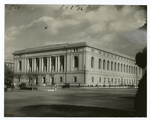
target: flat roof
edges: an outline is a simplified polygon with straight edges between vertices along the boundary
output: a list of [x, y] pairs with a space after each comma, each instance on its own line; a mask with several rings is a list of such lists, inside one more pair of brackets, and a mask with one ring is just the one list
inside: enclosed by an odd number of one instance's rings
[[37, 52], [41, 52], [53, 50], [64, 49], [70, 48], [81, 47], [90, 47], [94, 48], [98, 50], [105, 51], [115, 55], [121, 56], [129, 59], [135, 60], [133, 57], [120, 53], [110, 49], [101, 47], [97, 47], [89, 43], [85, 42], [80, 42], [76, 43], [68, 43], [58, 44], [43, 46], [28, 48], [27, 48], [23, 50], [19, 50], [12, 53], [14, 55], [25, 54]]

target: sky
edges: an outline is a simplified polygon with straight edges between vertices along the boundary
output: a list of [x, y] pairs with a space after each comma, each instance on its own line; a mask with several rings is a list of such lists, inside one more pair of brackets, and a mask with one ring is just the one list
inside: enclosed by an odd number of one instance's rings
[[4, 44], [4, 53], [5, 61], [12, 61], [13, 57], [12, 53], [17, 50], [19, 50], [33, 47], [44, 46], [52, 44], [68, 43], [81, 42], [85, 42], [90, 43], [97, 47], [102, 47], [110, 49], [127, 55], [135, 58], [136, 53], [142, 50], [147, 44], [147, 7], [138, 5], [95, 5], [79, 5], [81, 6], [73, 5], [38, 5], [22, 5], [10, 5], [6, 4], [5, 7], [5, 24], [4, 39], [5, 37]]

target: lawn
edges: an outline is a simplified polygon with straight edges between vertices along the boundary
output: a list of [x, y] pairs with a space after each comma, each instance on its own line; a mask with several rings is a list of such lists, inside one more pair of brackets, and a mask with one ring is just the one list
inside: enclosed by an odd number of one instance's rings
[[42, 89], [32, 91], [30, 90], [15, 90], [12, 92], [5, 92], [4, 95], [5, 95], [4, 100], [5, 101], [4, 106], [4, 116], [7, 117], [136, 117], [136, 113], [135, 113], [133, 108], [134, 102], [134, 97], [136, 93], [136, 89], [110, 89], [94, 88], [90, 88], [82, 89], [78, 88], [62, 89], [60, 88], [56, 91], [48, 91], [48, 89]]

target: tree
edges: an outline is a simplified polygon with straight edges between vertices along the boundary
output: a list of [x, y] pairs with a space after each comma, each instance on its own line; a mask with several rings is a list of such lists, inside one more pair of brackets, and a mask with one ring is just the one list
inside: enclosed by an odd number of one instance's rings
[[[135, 97], [134, 103], [134, 107], [137, 112], [137, 116], [144, 117], [146, 117], [147, 111], [147, 73], [145, 70], [145, 73], [141, 79], [140, 80], [138, 85], [138, 89]], [[136, 60], [136, 64], [143, 69], [146, 69], [147, 63], [147, 48], [144, 48], [142, 54], [141, 52], [137, 53], [135, 58]]]
[[136, 63], [139, 67], [144, 68], [147, 66], [147, 50], [146, 46], [143, 50], [143, 52], [141, 52], [137, 53], [135, 59], [136, 59]]
[[13, 84], [13, 70], [9, 67], [5, 65], [5, 71], [4, 75], [5, 73], [4, 78], [4, 84], [7, 85], [11, 85], [12, 82]]
[[17, 78], [20, 83], [20, 79], [24, 76], [21, 74], [14, 74], [14, 78]]
[[34, 80], [38, 77], [38, 74], [29, 73], [27, 74], [26, 75], [26, 76], [29, 80], [31, 87], [32, 85], [32, 91], [33, 89]]

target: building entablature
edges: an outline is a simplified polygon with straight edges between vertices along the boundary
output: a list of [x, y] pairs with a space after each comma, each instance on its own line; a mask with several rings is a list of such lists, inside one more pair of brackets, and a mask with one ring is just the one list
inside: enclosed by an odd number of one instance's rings
[[[89, 51], [89, 52], [93, 52], [94, 55], [95, 53], [95, 49], [97, 54], [101, 54], [105, 56], [106, 55], [108, 54], [109, 55], [112, 57], [116, 57], [116, 56], [121, 58], [126, 59], [126, 58], [132, 60], [134, 60], [134, 58], [123, 54], [119, 53], [118, 52], [103, 48], [99, 47], [96, 47], [92, 45], [88, 44], [85, 42], [79, 42], [81, 43], [76, 43], [64, 44], [60, 44], [45, 46], [39, 47], [29, 48], [22, 50], [16, 51], [12, 54], [17, 55], [25, 54], [34, 53], [47, 52], [52, 51], [50, 52], [54, 51], [58, 51], [63, 50], [68, 53], [69, 52], [73, 52], [84, 51], [88, 52], [88, 51], [90, 47], [93, 51]], [[83, 48], [87, 47], [86, 48], [86, 49]], [[80, 48], [82, 49], [79, 49]]]

